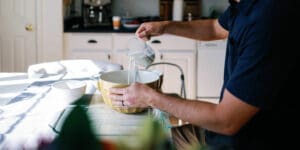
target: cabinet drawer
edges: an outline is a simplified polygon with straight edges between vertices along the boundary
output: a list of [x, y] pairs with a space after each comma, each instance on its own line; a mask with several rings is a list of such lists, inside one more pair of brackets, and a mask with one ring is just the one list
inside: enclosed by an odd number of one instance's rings
[[78, 33], [74, 34], [69, 34], [68, 40], [70, 50], [73, 51], [77, 51], [75, 50], [81, 51], [86, 49], [89, 50], [111, 50], [112, 48], [112, 38], [111, 34], [100, 34], [102, 35], [96, 34], [89, 34]]
[[161, 35], [163, 36], [152, 37], [150, 41], [151, 45], [154, 49], [172, 50], [195, 50], [196, 48], [196, 41], [191, 39], [177, 36], [171, 35]]
[[227, 40], [216, 40], [212, 41], [199, 41], [198, 44], [198, 50], [203, 50], [201, 49], [207, 50], [211, 49], [213, 50], [217, 49], [219, 50], [223, 50], [223, 49], [225, 50], [227, 42]]
[[135, 37], [135, 34], [131, 33], [133, 34], [127, 33], [119, 33], [117, 34], [113, 34], [113, 39], [114, 43], [113, 44], [113, 48], [117, 51], [123, 50], [127, 50], [128, 46], [128, 43], [130, 39]]

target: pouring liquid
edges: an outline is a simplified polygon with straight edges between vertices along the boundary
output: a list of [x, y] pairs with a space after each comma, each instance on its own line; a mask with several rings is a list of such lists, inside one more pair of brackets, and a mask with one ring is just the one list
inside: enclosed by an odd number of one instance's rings
[[128, 52], [129, 58], [129, 63], [128, 80], [128, 84], [136, 82], [138, 82], [139, 76], [138, 67], [139, 65], [145, 67], [149, 65], [154, 61], [155, 55], [154, 50], [144, 41], [135, 37], [131, 39], [130, 38], [128, 47], [129, 49], [129, 54]]
[[127, 83], [130, 84], [136, 82], [137, 82], [138, 71], [138, 67], [134, 58], [135, 57], [130, 56], [129, 61], [128, 77]]

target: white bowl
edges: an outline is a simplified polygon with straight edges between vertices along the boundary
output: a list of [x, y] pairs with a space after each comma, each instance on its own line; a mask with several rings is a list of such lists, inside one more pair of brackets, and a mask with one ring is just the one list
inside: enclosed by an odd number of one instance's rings
[[57, 94], [57, 98], [65, 100], [67, 103], [71, 103], [75, 101], [84, 95], [86, 91], [86, 86], [87, 86], [86, 82], [77, 80], [65, 80], [63, 81], [59, 81], [52, 84], [53, 91], [57, 93], [54, 94]]
[[141, 24], [130, 24], [124, 23], [123, 25], [125, 28], [132, 29], [138, 28], [140, 25]]

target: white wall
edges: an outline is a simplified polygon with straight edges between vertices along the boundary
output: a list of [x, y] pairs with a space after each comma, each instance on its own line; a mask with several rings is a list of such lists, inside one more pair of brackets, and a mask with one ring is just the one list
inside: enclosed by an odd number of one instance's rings
[[211, 14], [212, 16], [212, 11], [216, 11], [217, 13], [221, 13], [227, 8], [229, 4], [228, 0], [202, 0], [202, 10], [201, 8], [202, 16], [205, 17], [212, 17]]
[[125, 16], [127, 15], [126, 13], [128, 12], [128, 15], [135, 17], [138, 16], [159, 16], [159, 0], [112, 0], [112, 5], [113, 15]]

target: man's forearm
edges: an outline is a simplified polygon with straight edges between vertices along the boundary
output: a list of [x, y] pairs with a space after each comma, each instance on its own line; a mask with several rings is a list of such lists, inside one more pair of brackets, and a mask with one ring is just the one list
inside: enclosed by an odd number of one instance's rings
[[206, 41], [211, 40], [223, 39], [227, 37], [227, 31], [223, 29], [222, 28], [218, 23], [216, 19], [208, 19], [204, 20], [198, 20], [183, 22], [171, 21], [167, 21], [165, 22], [164, 33], [166, 33], [181, 36], [198, 40], [202, 40]]
[[157, 108], [166, 112], [174, 116], [190, 123], [196, 125], [215, 131], [222, 132], [219, 130], [222, 130], [222, 126], [217, 118], [216, 113], [216, 109], [217, 105], [215, 104], [193, 100], [185, 100], [178, 97], [174, 97], [163, 94], [160, 94], [156, 93], [154, 98], [149, 105], [153, 107], [153, 108]]

